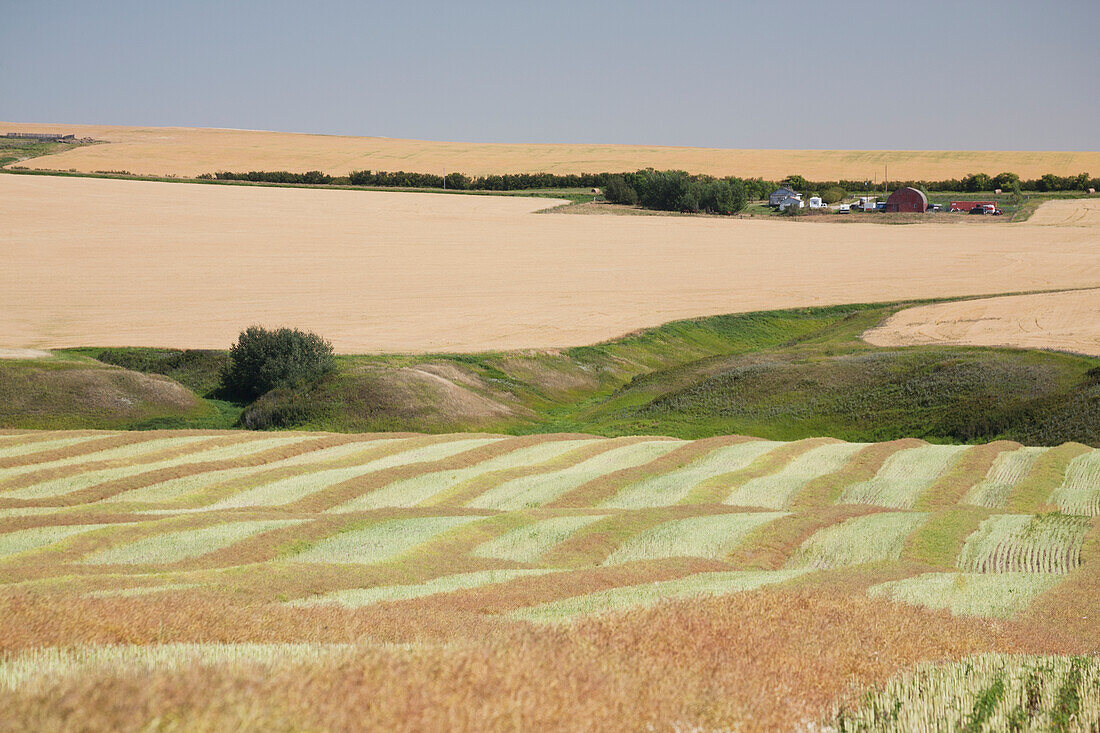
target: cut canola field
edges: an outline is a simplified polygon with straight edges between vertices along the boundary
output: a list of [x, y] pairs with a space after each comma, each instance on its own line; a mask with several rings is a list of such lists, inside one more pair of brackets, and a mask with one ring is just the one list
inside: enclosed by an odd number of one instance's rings
[[964, 498], [965, 503], [992, 508], [1000, 508], [1005, 505], [1012, 490], [1028, 475], [1039, 456], [1046, 452], [1049, 448], [1025, 447], [1014, 450], [1001, 452], [995, 459], [985, 478], [970, 489]]
[[[0, 490], [0, 496], [7, 498], [34, 499], [58, 496], [112, 481], [152, 471], [183, 466], [193, 463], [205, 461], [204, 453], [201, 449], [183, 456], [146, 463], [136, 463], [117, 467], [86, 471], [43, 481], [8, 491]], [[124, 460], [191, 443], [211, 440], [211, 436], [192, 436], [149, 441], [125, 446], [96, 454], [95, 460]], [[93, 459], [83, 457], [80, 461], [66, 459], [65, 464], [74, 464]], [[0, 469], [0, 485], [8, 475], [4, 469]], [[222, 446], [210, 450], [220, 452], [226, 447]]]
[[541, 520], [509, 531], [500, 536], [478, 546], [472, 554], [476, 556], [525, 563], [535, 563], [547, 550], [569, 538], [573, 534], [584, 527], [603, 518], [604, 514], [590, 516], [562, 516]]
[[609, 589], [526, 608], [510, 614], [513, 618], [542, 622], [555, 622], [568, 621], [578, 617], [639, 606], [653, 605], [667, 599], [690, 597], [700, 595], [717, 596], [755, 589], [766, 585], [783, 582], [806, 572], [802, 570], [781, 570], [777, 571], [737, 571], [702, 573], [679, 579]]
[[7, 658], [0, 658], [0, 688], [13, 689], [41, 683], [50, 683], [62, 678], [108, 671], [119, 674], [149, 672], [175, 669], [196, 663], [213, 665], [262, 664], [301, 661], [315, 661], [324, 657], [349, 651], [352, 647], [344, 644], [240, 644], [208, 643], [197, 644], [176, 643], [160, 645], [86, 645], [66, 648], [50, 647], [31, 649]]
[[908, 536], [928, 519], [929, 514], [920, 512], [884, 512], [849, 519], [839, 524], [821, 529], [804, 542], [787, 563], [787, 568], [806, 568], [827, 569], [883, 561], [899, 559]]
[[[355, 455], [378, 447], [386, 442], [397, 444], [405, 441], [395, 440], [358, 441], [343, 445], [311, 451], [288, 458], [280, 459], [264, 464], [204, 472], [167, 480], [121, 493], [101, 500], [106, 503], [131, 502], [150, 503], [172, 501], [224, 482], [281, 468], [303, 466], [310, 464], [325, 466], [349, 460]], [[278, 446], [254, 447], [254, 442], [240, 447], [245, 451], [236, 455], [243, 456]]]
[[776, 473], [752, 479], [733, 491], [725, 503], [730, 505], [753, 506], [780, 509], [789, 506], [791, 498], [811, 480], [839, 471], [858, 452], [867, 444], [853, 443], [833, 443], [816, 447], [795, 458]]
[[499, 569], [458, 574], [440, 577], [418, 584], [348, 589], [288, 602], [291, 606], [310, 606], [330, 603], [348, 607], [360, 607], [380, 602], [404, 600], [503, 583], [517, 578], [541, 575], [557, 571], [538, 569]]
[[84, 558], [83, 562], [91, 564], [164, 564], [202, 556], [266, 531], [300, 523], [304, 520], [268, 520], [225, 523], [197, 529], [163, 533], [130, 543], [96, 552]]
[[394, 558], [450, 530], [484, 518], [480, 516], [441, 516], [390, 520], [377, 523], [360, 529], [352, 530], [321, 540], [305, 551], [288, 558], [292, 562], [364, 564], [381, 563]]
[[37, 527], [0, 534], [0, 558], [45, 547], [77, 535], [110, 526], [103, 524], [93, 524], [89, 525], [72, 525]]
[[676, 557], [696, 557], [720, 560], [734, 550], [747, 535], [758, 527], [786, 515], [780, 511], [751, 513], [721, 514], [686, 518], [666, 522], [642, 532], [628, 540], [606, 559], [605, 564], [615, 564], [639, 560], [646, 560]]
[[872, 479], [853, 485], [846, 490], [838, 503], [869, 504], [900, 509], [911, 509], [922, 492], [947, 471], [967, 446], [941, 445], [925, 445], [898, 451], [889, 457]]
[[1087, 517], [1048, 514], [1044, 515], [996, 515], [983, 521], [975, 532], [968, 537], [960, 553], [957, 563], [959, 569], [970, 572], [993, 573], [1018, 572], [1068, 573], [1079, 566], [1081, 549], [1085, 537], [1091, 525]]
[[956, 616], [978, 616], [990, 618], [1008, 618], [1025, 609], [1033, 599], [1063, 580], [1060, 576], [1048, 573], [967, 573], [945, 572], [923, 574], [918, 576], [879, 584], [868, 589], [868, 594], [937, 610], [946, 609]]
[[390, 507], [412, 507], [440, 493], [458, 486], [464, 482], [490, 472], [523, 466], [537, 465], [554, 459], [578, 448], [597, 443], [597, 439], [584, 440], [548, 441], [519, 449], [481, 462], [468, 468], [440, 471], [395, 482], [387, 486], [359, 497], [330, 511], [354, 511]]
[[274, 481], [246, 490], [206, 507], [209, 510], [254, 506], [276, 506], [290, 503], [342, 482], [377, 471], [398, 466], [440, 460], [500, 440], [499, 438], [480, 438], [441, 442], [393, 454], [357, 465], [312, 472]]
[[[215, 439], [210, 435], [202, 435], [146, 440], [80, 455], [9, 468], [0, 468], [0, 488], [6, 480], [16, 478], [23, 475], [51, 469], [75, 466], [103, 461], [115, 461], [135, 459], [168, 449]], [[147, 470], [149, 465], [156, 467], [162, 464], [170, 464], [176, 461], [188, 462], [190, 456], [184, 456], [176, 459], [170, 459], [153, 463], [136, 463], [131, 466], [103, 470], [127, 470], [134, 474]], [[62, 482], [66, 478], [59, 478], [56, 482]], [[91, 475], [90, 471], [85, 475]]]
[[88, 435], [73, 437], [54, 438], [39, 440], [28, 443], [21, 443], [14, 445], [0, 445], [0, 458], [7, 458], [30, 455], [31, 454], [64, 448], [104, 437], [110, 437], [110, 433], [101, 435]]
[[681, 468], [635, 482], [625, 487], [613, 497], [601, 505], [606, 507], [634, 509], [673, 505], [688, 495], [693, 488], [703, 481], [717, 476], [746, 468], [759, 457], [784, 444], [773, 441], [751, 441], [720, 448]]
[[612, 449], [570, 467], [544, 474], [526, 476], [508, 481], [487, 491], [468, 503], [469, 507], [504, 510], [514, 510], [540, 506], [583, 484], [614, 471], [645, 464], [658, 458], [683, 445], [685, 441], [673, 440], [658, 441], [643, 441]]
[[1050, 501], [1058, 505], [1063, 513], [1076, 515], [1095, 516], [1100, 515], [1100, 450], [1094, 450], [1074, 458], [1067, 468], [1064, 483], [1051, 494]]
[[1034, 656], [999, 654], [986, 654], [948, 663], [930, 663], [891, 679], [883, 687], [865, 692], [857, 705], [842, 707], [822, 726], [822, 730], [859, 731], [1059, 731], [1081, 733], [1096, 729], [1094, 722], [1100, 720], [1100, 658], [1093, 656]]

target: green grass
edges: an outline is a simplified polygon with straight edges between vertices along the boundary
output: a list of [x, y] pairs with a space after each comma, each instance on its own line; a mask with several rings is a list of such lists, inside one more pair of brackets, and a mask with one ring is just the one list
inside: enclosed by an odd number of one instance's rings
[[567, 515], [540, 520], [511, 530], [475, 548], [472, 554], [478, 557], [491, 558], [521, 563], [535, 563], [551, 548], [567, 539], [580, 529], [602, 519], [604, 515]]
[[[341, 356], [333, 373], [312, 384], [273, 392], [247, 407], [213, 399], [212, 379], [225, 353], [138, 349], [68, 349], [53, 359], [0, 362], [0, 427], [77, 428], [227, 427], [248, 424], [344, 432], [411, 431], [440, 433], [472, 430], [513, 434], [584, 432], [607, 436], [650, 434], [688, 438], [740, 434], [782, 441], [829, 435], [850, 442], [874, 442], [915, 436], [933, 443], [972, 443], [1008, 439], [1042, 447], [1072, 441], [1100, 447], [1099, 359], [1033, 350], [938, 346], [884, 349], [865, 344], [859, 335], [908, 303], [793, 309], [677, 321], [601, 344], [549, 352]], [[87, 404], [65, 381], [64, 370], [91, 372], [132, 401], [132, 386], [121, 377], [134, 370], [172, 375], [199, 392], [195, 406], [184, 410], [138, 401], [124, 412]], [[499, 416], [470, 410], [418, 384], [407, 370], [433, 364], [461, 373], [453, 387], [500, 406]], [[109, 372], [96, 355], [131, 368]]]
[[96, 524], [92, 525], [67, 525], [36, 527], [0, 534], [0, 557], [15, 555], [49, 546], [80, 534], [101, 528], [108, 525]]
[[872, 479], [850, 486], [840, 498], [840, 503], [868, 504], [901, 509], [913, 508], [922, 492], [928, 488], [951, 467], [965, 449], [960, 446], [927, 445], [898, 451], [889, 457]]
[[679, 557], [696, 557], [719, 560], [724, 559], [748, 536], [759, 527], [786, 515], [780, 511], [751, 513], [721, 514], [686, 518], [663, 523], [633, 536], [607, 558], [606, 564]]
[[359, 529], [353, 529], [322, 540], [301, 552], [286, 558], [290, 561], [305, 563], [367, 564], [379, 563], [394, 559], [422, 544], [450, 530], [483, 518], [476, 516], [438, 516], [384, 521]]
[[370, 605], [375, 603], [405, 600], [504, 583], [519, 578], [536, 576], [555, 571], [534, 569], [505, 569], [481, 571], [444, 576], [421, 583], [408, 585], [391, 585], [341, 590], [288, 602], [292, 606], [307, 606], [333, 604], [354, 608]]

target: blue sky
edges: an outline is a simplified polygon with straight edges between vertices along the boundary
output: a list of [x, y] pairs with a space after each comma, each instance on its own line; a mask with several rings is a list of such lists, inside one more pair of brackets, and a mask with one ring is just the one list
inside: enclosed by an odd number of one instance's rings
[[0, 121], [208, 126], [482, 142], [593, 142], [759, 148], [969, 149], [1100, 150], [1100, 3], [1095, 0], [970, 2], [572, 2], [343, 2], [161, 1], [69, 2], [0, 0]]

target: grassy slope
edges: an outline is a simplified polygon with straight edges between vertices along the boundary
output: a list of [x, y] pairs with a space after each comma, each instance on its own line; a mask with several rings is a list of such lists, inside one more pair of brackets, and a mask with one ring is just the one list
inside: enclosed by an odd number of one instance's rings
[[[1049, 445], [1072, 441], [1100, 446], [1100, 381], [1094, 371], [1099, 359], [1042, 351], [943, 346], [884, 349], [865, 344], [858, 335], [904, 305], [842, 306], [742, 314], [674, 322], [601, 344], [551, 352], [505, 352], [470, 355], [340, 356], [336, 372], [316, 384], [269, 394], [244, 410], [242, 424], [252, 427], [295, 427], [339, 431], [410, 430], [432, 432], [476, 430], [521, 434], [541, 432], [587, 432], [608, 435], [659, 434], [691, 438], [740, 433], [784, 441], [821, 435], [866, 442], [917, 436], [935, 442], [973, 442], [1006, 438], [1029, 444]], [[243, 407], [212, 400], [225, 353], [142, 349], [84, 349], [62, 352], [89, 365], [92, 356], [134, 370], [168, 375], [205, 398], [205, 415], [141, 415], [131, 426], [225, 427]], [[57, 368], [56, 362], [0, 362], [0, 385], [10, 383], [12, 371]], [[86, 424], [71, 416], [54, 425], [106, 427], [98, 416], [89, 416]], [[32, 423], [6, 415], [0, 425], [30, 427]]]

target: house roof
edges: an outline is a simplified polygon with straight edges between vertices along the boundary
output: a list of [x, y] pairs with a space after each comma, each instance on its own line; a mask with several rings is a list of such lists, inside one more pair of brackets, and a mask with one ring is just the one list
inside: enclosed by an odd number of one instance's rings
[[782, 186], [777, 189], [770, 194], [773, 196], [779, 194], [798, 195], [802, 195], [793, 189], [786, 186]]

